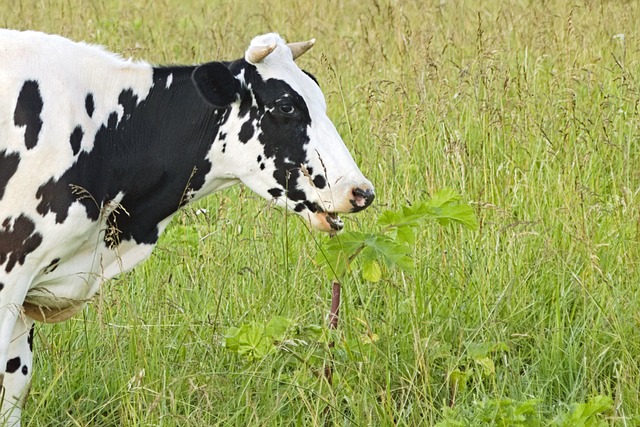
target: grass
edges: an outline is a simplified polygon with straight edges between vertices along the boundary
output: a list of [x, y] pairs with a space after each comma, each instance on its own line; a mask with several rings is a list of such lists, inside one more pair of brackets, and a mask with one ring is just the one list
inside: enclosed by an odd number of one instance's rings
[[382, 1], [279, 2], [102, 0], [86, 3], [75, 0], [2, 2], [1, 26], [37, 29], [105, 45], [111, 50], [158, 63], [189, 63], [241, 56], [252, 36], [274, 29], [290, 40], [319, 39], [315, 48], [299, 61], [321, 81], [331, 115], [362, 169], [377, 186], [376, 207], [348, 219], [348, 229], [369, 231], [380, 212], [425, 199], [439, 188], [453, 187], [476, 208], [481, 227], [479, 232], [433, 226], [421, 231], [413, 252], [419, 268], [412, 275], [387, 270], [381, 283], [367, 283], [355, 273], [344, 283], [341, 321], [334, 352], [334, 387], [315, 375], [317, 348], [299, 350], [305, 364], [283, 352], [252, 361], [227, 351], [221, 344], [232, 326], [284, 316], [304, 325], [323, 325], [330, 306], [330, 283], [313, 259], [324, 237], [308, 231], [300, 220], [279, 210], [265, 208], [266, 203], [240, 187], [221, 192], [179, 214], [147, 263], [111, 282], [84, 313], [63, 324], [37, 327], [35, 377], [24, 420], [26, 426], [386, 425], [519, 425], [495, 404], [511, 410], [531, 405], [528, 425], [550, 425], [598, 394], [613, 399], [598, 417], [606, 425], [637, 425], [640, 412], [640, 290], [640, 57], [637, 2], [563, 1]]

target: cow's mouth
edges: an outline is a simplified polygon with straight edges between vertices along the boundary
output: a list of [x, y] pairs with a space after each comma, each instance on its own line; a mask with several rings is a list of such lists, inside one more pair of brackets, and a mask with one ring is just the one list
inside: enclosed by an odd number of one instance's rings
[[331, 213], [326, 213], [326, 220], [329, 224], [332, 230], [339, 231], [343, 229], [344, 228], [344, 224], [341, 218], [334, 212], [329, 212]]
[[333, 233], [340, 231], [344, 228], [344, 224], [342, 220], [337, 213], [333, 212], [327, 212], [322, 210], [318, 210], [310, 215], [310, 222], [313, 227], [318, 230]]

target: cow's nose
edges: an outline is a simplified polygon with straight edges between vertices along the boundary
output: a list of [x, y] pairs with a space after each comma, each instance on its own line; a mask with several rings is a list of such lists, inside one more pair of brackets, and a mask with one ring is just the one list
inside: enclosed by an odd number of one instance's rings
[[351, 200], [352, 208], [351, 212], [358, 212], [370, 206], [373, 201], [375, 197], [375, 193], [373, 189], [369, 187], [357, 187], [352, 190], [353, 199]]

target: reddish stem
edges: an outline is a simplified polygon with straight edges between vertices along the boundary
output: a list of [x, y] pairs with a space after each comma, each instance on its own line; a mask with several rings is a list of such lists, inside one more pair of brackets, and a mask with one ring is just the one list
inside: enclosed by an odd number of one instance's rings
[[340, 295], [341, 291], [340, 282], [334, 281], [332, 285], [332, 297], [331, 310], [329, 320], [329, 329], [333, 330], [337, 329], [338, 325], [339, 316], [340, 300]]
[[[329, 319], [329, 330], [336, 330], [338, 326], [339, 316], [340, 301], [341, 287], [339, 281], [334, 281], [332, 284], [332, 292], [331, 309]], [[332, 360], [328, 360], [330, 361], [325, 365], [325, 377], [330, 386], [332, 385], [333, 369], [333, 365]], [[331, 350], [335, 345], [335, 341], [328, 342], [328, 346]]]

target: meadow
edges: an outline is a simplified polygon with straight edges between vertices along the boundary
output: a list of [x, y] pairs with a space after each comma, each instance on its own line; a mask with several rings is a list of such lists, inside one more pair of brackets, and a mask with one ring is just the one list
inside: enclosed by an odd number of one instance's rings
[[[358, 264], [343, 279], [339, 329], [327, 331], [332, 284], [316, 255], [330, 240], [241, 186], [220, 192], [179, 212], [148, 262], [108, 283], [94, 303], [69, 322], [36, 326], [34, 379], [24, 415], [25, 426], [265, 426], [290, 425], [591, 426], [640, 426], [640, 3], [632, 1], [578, 0], [273, 1], [201, 0], [43, 0], [1, 1], [1, 27], [42, 30], [106, 46], [109, 50], [158, 64], [203, 62], [241, 57], [253, 36], [274, 30], [291, 42], [317, 37], [317, 45], [298, 62], [320, 80], [333, 120], [361, 168], [376, 186], [376, 205], [360, 214], [344, 217], [347, 231], [374, 231], [379, 215], [427, 200], [441, 188], [452, 188], [476, 211], [479, 230], [429, 223], [419, 228], [411, 248], [414, 272], [382, 267], [379, 282], [365, 279]], [[227, 338], [241, 327], [262, 331], [275, 321], [285, 325], [281, 342], [269, 342], [268, 351], [234, 352]], [[328, 362], [334, 367], [331, 385], [322, 372]]]

